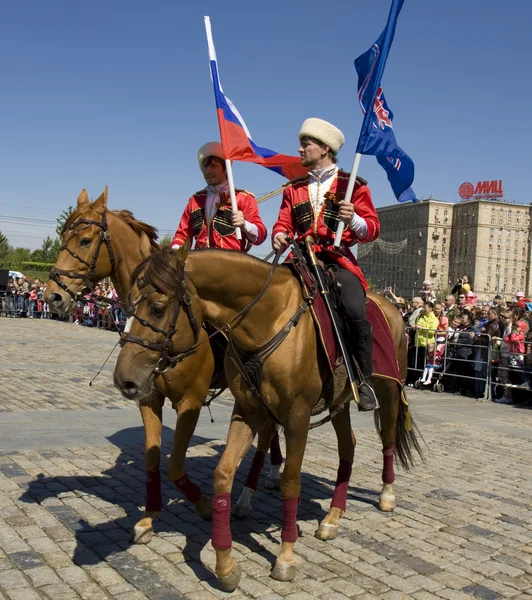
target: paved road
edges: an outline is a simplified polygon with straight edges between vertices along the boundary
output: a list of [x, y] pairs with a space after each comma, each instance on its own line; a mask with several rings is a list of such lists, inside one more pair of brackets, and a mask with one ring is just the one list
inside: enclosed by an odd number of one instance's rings
[[[116, 343], [114, 334], [58, 322], [2, 319], [0, 326], [0, 600], [100, 598], [167, 600], [181, 598], [200, 600], [229, 596], [216, 589], [213, 576], [214, 554], [209, 542], [209, 524], [200, 520], [167, 479], [163, 477], [166, 506], [156, 526], [157, 536], [146, 546], [130, 546], [127, 536], [142, 507], [144, 482], [140, 419], [137, 408], [121, 398], [111, 385], [112, 366], [106, 366], [91, 388], [88, 384]], [[233, 525], [236, 552], [244, 571], [242, 583], [230, 598], [310, 600], [429, 598], [532, 598], [532, 412], [526, 407], [503, 406], [448, 395], [410, 390], [409, 398], [426, 443], [426, 461], [410, 473], [397, 472], [398, 510], [388, 516], [375, 509], [380, 484], [381, 454], [370, 416], [352, 413], [357, 433], [357, 455], [341, 537], [325, 544], [312, 537], [317, 523], [326, 512], [333, 488], [337, 461], [334, 435], [328, 426], [312, 433], [304, 465], [303, 496], [297, 519], [303, 534], [298, 543], [299, 573], [293, 583], [277, 583], [267, 576], [279, 549], [281, 506], [278, 492], [258, 491], [253, 519]], [[202, 414], [189, 456], [189, 473], [209, 492], [213, 468], [221, 451], [232, 406], [228, 396], [213, 406], [214, 425], [208, 413]], [[175, 416], [166, 410], [163, 448], [168, 455]], [[234, 497], [241, 489], [244, 475], [238, 473]]]

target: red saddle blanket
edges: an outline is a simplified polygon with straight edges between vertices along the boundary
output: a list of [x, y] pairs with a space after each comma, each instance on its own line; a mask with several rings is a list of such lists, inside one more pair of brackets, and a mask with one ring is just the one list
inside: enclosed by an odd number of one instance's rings
[[[396, 379], [400, 385], [402, 381], [396, 354], [395, 346], [387, 320], [383, 312], [376, 302], [369, 298], [366, 302], [367, 317], [372, 327], [373, 337], [372, 372], [373, 376], [381, 376]], [[331, 321], [322, 295], [318, 292], [312, 305], [311, 310], [322, 346], [327, 355], [331, 369], [334, 371], [340, 357], [339, 348], [334, 333]], [[310, 281], [306, 281], [306, 274], [298, 269], [292, 267], [292, 271], [297, 273], [299, 279], [304, 281], [309, 288]]]

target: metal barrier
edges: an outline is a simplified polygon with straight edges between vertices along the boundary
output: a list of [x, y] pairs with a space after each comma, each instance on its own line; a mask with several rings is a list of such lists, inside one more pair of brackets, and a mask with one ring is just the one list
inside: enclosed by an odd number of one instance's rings
[[[472, 331], [456, 330], [417, 329], [408, 327], [407, 332], [409, 339], [407, 383], [421, 389], [427, 389], [427, 381], [435, 392], [441, 392], [451, 387], [453, 392], [462, 389], [459, 393], [491, 401], [498, 387], [504, 397], [509, 397], [513, 388], [528, 392], [532, 389], [532, 354], [527, 366], [526, 353], [512, 352], [506, 349], [500, 350], [501, 339], [493, 339], [487, 334], [476, 334]], [[435, 354], [426, 351], [432, 343]]]

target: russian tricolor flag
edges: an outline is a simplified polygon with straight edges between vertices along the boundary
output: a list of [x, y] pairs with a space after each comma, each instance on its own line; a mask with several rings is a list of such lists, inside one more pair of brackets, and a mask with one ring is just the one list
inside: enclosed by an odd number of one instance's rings
[[242, 117], [229, 98], [225, 96], [220, 82], [215, 49], [212, 36], [210, 17], [204, 16], [208, 44], [211, 75], [213, 83], [222, 145], [224, 153], [226, 159], [248, 162], [259, 164], [289, 179], [293, 179], [307, 174], [307, 170], [301, 165], [300, 157], [283, 155], [269, 149], [257, 146], [253, 141], [250, 133]]

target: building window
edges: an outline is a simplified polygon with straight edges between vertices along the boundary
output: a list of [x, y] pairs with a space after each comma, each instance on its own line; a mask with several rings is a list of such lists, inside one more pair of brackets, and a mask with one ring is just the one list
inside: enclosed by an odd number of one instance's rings
[[491, 273], [492, 269], [491, 265], [490, 267], [489, 265], [487, 271], [489, 273]]

